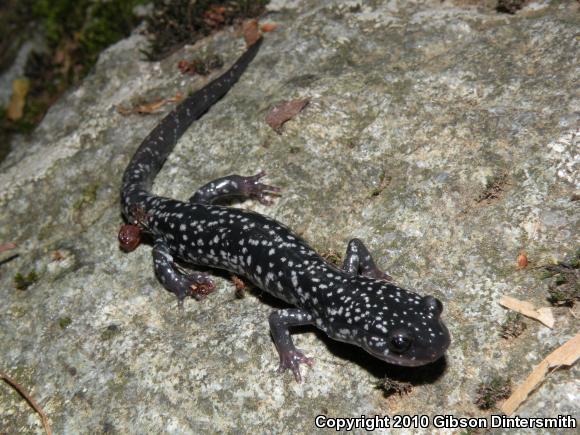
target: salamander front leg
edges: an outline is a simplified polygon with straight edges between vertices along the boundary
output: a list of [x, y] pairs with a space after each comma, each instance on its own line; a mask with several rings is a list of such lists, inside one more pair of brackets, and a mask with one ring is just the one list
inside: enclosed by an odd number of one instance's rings
[[283, 309], [272, 312], [269, 318], [269, 323], [272, 337], [280, 357], [280, 364], [277, 372], [281, 373], [285, 370], [290, 369], [293, 373], [297, 382], [301, 383], [301, 377], [299, 367], [301, 363], [305, 363], [310, 366], [314, 363], [313, 359], [307, 357], [299, 350], [295, 347], [289, 331], [289, 327], [311, 324], [314, 324], [312, 316], [306, 312], [300, 309]]
[[201, 299], [208, 294], [215, 290], [215, 285], [211, 279], [205, 274], [197, 272], [185, 274], [178, 270], [168, 247], [164, 241], [156, 241], [154, 245], [153, 252], [154, 267], [156, 276], [165, 288], [177, 295], [179, 307], [183, 307], [183, 301], [186, 296], [191, 296], [197, 300]]
[[218, 200], [222, 201], [234, 198], [240, 198], [247, 199], [251, 198], [256, 199], [261, 203], [267, 205], [272, 204], [272, 200], [267, 197], [280, 192], [280, 188], [261, 183], [259, 180], [265, 176], [263, 171], [255, 175], [246, 177], [238, 175], [232, 175], [220, 178], [208, 183], [200, 188], [195, 193], [189, 200], [190, 203], [210, 204]]
[[387, 281], [392, 281], [391, 276], [379, 269], [376, 265], [369, 251], [360, 239], [353, 238], [349, 242], [347, 248], [343, 265], [343, 269], [347, 272], [353, 275], [361, 275], [372, 278], [381, 279]]

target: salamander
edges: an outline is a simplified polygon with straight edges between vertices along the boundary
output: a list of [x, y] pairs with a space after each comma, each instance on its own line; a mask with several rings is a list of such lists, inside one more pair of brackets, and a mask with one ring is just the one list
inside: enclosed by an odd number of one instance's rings
[[258, 287], [295, 307], [275, 310], [269, 316], [270, 331], [279, 355], [279, 372], [291, 370], [297, 382], [301, 382], [300, 365], [314, 362], [295, 347], [289, 329], [301, 325], [314, 325], [333, 339], [357, 345], [381, 360], [401, 366], [419, 366], [433, 362], [442, 356], [450, 344], [449, 332], [441, 319], [442, 303], [432, 295], [423, 296], [400, 287], [391, 281], [389, 276], [377, 267], [369, 251], [359, 239], [349, 240], [342, 268], [326, 261], [302, 239], [278, 221], [258, 213], [223, 205], [232, 198], [253, 199], [268, 205], [280, 189], [262, 182], [264, 172], [249, 176], [231, 175], [216, 179], [199, 188], [186, 202], [151, 194], [154, 179], [178, 140], [194, 120], [198, 119], [233, 86], [256, 55], [262, 42], [262, 38], [246, 50], [230, 69], [184, 100], [159, 123], [143, 141], [133, 156], [124, 173], [121, 192], [122, 213], [126, 221], [118, 233], [120, 247], [126, 251], [135, 250], [145, 234], [151, 239], [154, 271], [161, 284], [176, 295], [180, 305], [187, 296], [199, 299], [214, 290], [215, 284], [207, 274], [183, 270], [183, 264], [204, 266], [226, 270], [246, 278]]

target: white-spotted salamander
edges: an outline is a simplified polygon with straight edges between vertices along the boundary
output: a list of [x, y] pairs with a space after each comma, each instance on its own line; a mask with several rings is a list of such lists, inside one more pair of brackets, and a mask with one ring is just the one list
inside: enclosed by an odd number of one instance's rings
[[313, 361], [295, 348], [288, 328], [311, 323], [334, 339], [360, 346], [374, 356], [389, 363], [405, 366], [419, 366], [435, 361], [443, 355], [450, 342], [448, 330], [440, 319], [442, 303], [433, 296], [421, 296], [390, 283], [390, 277], [377, 268], [368, 250], [359, 239], [349, 241], [342, 270], [327, 262], [304, 241], [279, 222], [255, 212], [213, 204], [233, 197], [252, 198], [269, 205], [269, 195], [278, 192], [278, 188], [261, 183], [262, 173], [248, 177], [233, 175], [217, 179], [203, 186], [187, 202], [156, 196], [151, 193], [152, 182], [179, 138], [195, 119], [199, 118], [232, 87], [255, 56], [261, 44], [261, 38], [245, 52], [227, 72], [187, 98], [160, 122], [143, 141], [125, 170], [121, 194], [122, 210], [127, 222], [119, 232], [120, 247], [129, 252], [136, 248], [143, 232], [152, 237], [155, 274], [164, 287], [177, 295], [180, 305], [186, 296], [198, 298], [214, 290], [214, 284], [206, 274], [186, 272], [177, 265], [185, 263], [224, 269], [247, 278], [260, 288], [296, 307], [273, 311], [269, 318], [271, 333], [280, 357], [279, 371], [291, 369], [296, 379], [300, 381], [299, 364]]

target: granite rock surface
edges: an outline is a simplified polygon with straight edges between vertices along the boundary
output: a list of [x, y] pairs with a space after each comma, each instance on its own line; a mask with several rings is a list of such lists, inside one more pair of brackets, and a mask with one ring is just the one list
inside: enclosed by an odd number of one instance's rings
[[[140, 51], [147, 42], [138, 33], [106, 50], [84, 82], [57, 102], [31, 137], [18, 139], [11, 154], [0, 165], [0, 242], [16, 242], [18, 257], [0, 264], [0, 369], [20, 381], [45, 409], [56, 433], [198, 433], [205, 432], [312, 433], [316, 416], [428, 415], [488, 416], [474, 405], [478, 384], [500, 374], [519, 384], [539, 361], [578, 331], [580, 322], [567, 307], [554, 308], [554, 330], [528, 319], [524, 334], [506, 341], [497, 330], [508, 314], [497, 302], [504, 294], [547, 307], [547, 286], [538, 267], [564, 259], [579, 247], [579, 194], [578, 1], [531, 2], [514, 15], [497, 13], [487, 2], [391, 1], [274, 0], [263, 22], [276, 22], [276, 31], [267, 34], [261, 51], [235, 88], [187, 131], [155, 181], [155, 193], [185, 199], [207, 181], [230, 173], [252, 174], [265, 169], [271, 183], [283, 187], [283, 195], [269, 208], [252, 201], [235, 205], [263, 212], [285, 223], [322, 252], [343, 252], [350, 237], [363, 238], [378, 262], [401, 286], [440, 298], [453, 340], [445, 360], [424, 368], [402, 369], [379, 362], [355, 347], [331, 341], [311, 328], [294, 335], [297, 346], [316, 359], [316, 366], [302, 369], [305, 382], [297, 385], [290, 374], [276, 374], [278, 358], [268, 330], [267, 315], [280, 304], [255, 290], [238, 299], [227, 274], [217, 275], [218, 290], [199, 303], [189, 299], [180, 313], [174, 295], [164, 291], [153, 275], [150, 247], [143, 246], [129, 256], [118, 249], [116, 234], [121, 223], [118, 197], [122, 172], [135, 148], [171, 106], [151, 115], [121, 115], [117, 109], [198, 89], [210, 78], [181, 76], [176, 63], [200, 54], [217, 53], [230, 65], [244, 49], [242, 39], [234, 28], [218, 33], [157, 63], [145, 62]], [[580, 384], [578, 367], [554, 372], [517, 412], [523, 416], [580, 415]], [[0, 383], [0, 432], [43, 432], [38, 418], [14, 390]], [[277, 133], [264, 122], [269, 110], [283, 100], [308, 99], [311, 103]], [[374, 385], [384, 376], [414, 384], [409, 394], [386, 396]], [[13, 277], [36, 272], [38, 279], [24, 290], [16, 290]], [[531, 264], [519, 271], [516, 258], [524, 250]], [[406, 433], [433, 433], [432, 427]]]

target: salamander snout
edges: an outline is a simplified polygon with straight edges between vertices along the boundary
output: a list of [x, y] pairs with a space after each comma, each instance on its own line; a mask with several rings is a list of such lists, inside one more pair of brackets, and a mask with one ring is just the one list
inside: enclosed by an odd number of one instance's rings
[[435, 361], [441, 357], [450, 345], [450, 334], [442, 319], [443, 305], [441, 301], [433, 296], [420, 296], [397, 288], [391, 299], [397, 303], [391, 303], [388, 308], [375, 317], [372, 326], [363, 329], [368, 332], [363, 335], [360, 345], [372, 354], [389, 363], [405, 366], [421, 366]]

